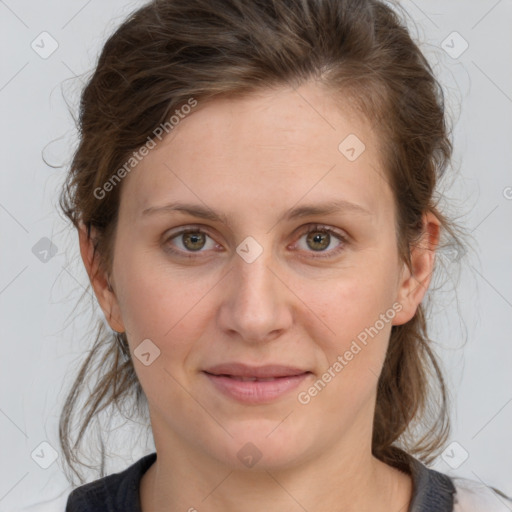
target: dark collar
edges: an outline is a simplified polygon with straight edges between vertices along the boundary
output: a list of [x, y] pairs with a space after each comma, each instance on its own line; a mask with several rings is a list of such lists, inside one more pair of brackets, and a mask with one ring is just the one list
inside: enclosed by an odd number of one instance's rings
[[411, 475], [413, 483], [413, 494], [410, 506], [407, 512], [452, 512], [454, 504], [454, 495], [456, 491], [455, 487], [450, 477], [427, 467], [419, 460], [405, 453], [406, 462], [404, 467], [399, 468]]
[[[74, 490], [68, 498], [66, 512], [137, 512], [141, 512], [139, 487], [142, 476], [156, 460], [158, 454], [154, 452], [143, 457], [122, 472], [113, 474], [84, 485]], [[399, 469], [411, 475], [413, 482], [413, 497], [408, 512], [452, 512], [453, 508], [455, 488], [450, 478], [444, 474], [428, 468], [416, 458], [407, 455], [406, 460]]]

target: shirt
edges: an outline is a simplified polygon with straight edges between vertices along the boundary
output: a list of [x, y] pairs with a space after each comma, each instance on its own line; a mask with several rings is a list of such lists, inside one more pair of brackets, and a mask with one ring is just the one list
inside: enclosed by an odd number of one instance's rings
[[[452, 478], [447, 475], [426, 467], [423, 463], [409, 455], [409, 470], [413, 483], [413, 494], [408, 512], [510, 512], [512, 508], [512, 501], [500, 492], [472, 481], [460, 478]], [[154, 452], [143, 457], [125, 470], [99, 479], [81, 486], [72, 491], [67, 500], [65, 512], [141, 512], [139, 489], [141, 479], [146, 470], [155, 462], [158, 455]]]

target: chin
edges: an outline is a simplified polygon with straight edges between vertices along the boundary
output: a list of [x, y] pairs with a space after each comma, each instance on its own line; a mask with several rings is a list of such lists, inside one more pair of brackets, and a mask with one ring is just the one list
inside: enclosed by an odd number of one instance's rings
[[291, 424], [285, 425], [288, 419], [280, 422], [259, 419], [226, 428], [233, 437], [229, 437], [227, 434], [220, 438], [216, 436], [215, 444], [211, 444], [208, 450], [211, 456], [235, 470], [271, 471], [282, 470], [295, 466], [302, 460], [309, 458], [314, 451], [314, 441], [311, 430], [306, 429], [302, 431], [295, 425]]

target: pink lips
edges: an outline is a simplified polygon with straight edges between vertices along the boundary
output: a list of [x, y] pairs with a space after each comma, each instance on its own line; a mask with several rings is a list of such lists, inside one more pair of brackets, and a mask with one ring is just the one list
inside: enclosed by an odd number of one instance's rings
[[312, 373], [308, 371], [294, 367], [279, 365], [272, 365], [253, 367], [238, 363], [228, 363], [214, 366], [203, 372], [216, 388], [224, 394], [240, 402], [254, 404], [270, 402], [282, 396], [295, 388]]

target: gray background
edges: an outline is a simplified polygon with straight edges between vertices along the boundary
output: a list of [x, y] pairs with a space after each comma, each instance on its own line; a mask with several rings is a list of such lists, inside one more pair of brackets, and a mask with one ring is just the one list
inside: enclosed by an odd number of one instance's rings
[[[58, 452], [57, 422], [64, 395], [83, 355], [86, 329], [91, 325], [90, 294], [76, 311], [72, 311], [88, 282], [78, 254], [77, 237], [57, 214], [57, 194], [77, 138], [64, 97], [74, 112], [84, 76], [93, 66], [104, 41], [127, 14], [143, 2], [84, 0], [48, 1], [0, 0], [0, 32], [2, 55], [0, 86], [2, 162], [0, 196], [1, 263], [0, 268], [1, 352], [0, 365], [0, 512], [48, 500], [48, 505], [27, 510], [62, 511], [68, 485], [62, 473], [61, 457], [52, 463], [52, 448]], [[411, 17], [411, 27], [444, 86], [454, 130], [453, 178], [445, 183], [443, 190], [453, 213], [459, 216], [472, 235], [471, 248], [459, 276], [449, 257], [441, 256], [452, 279], [431, 296], [437, 303], [431, 335], [445, 368], [452, 402], [453, 431], [444, 456], [437, 459], [434, 467], [451, 475], [463, 476], [495, 486], [512, 496], [512, 245], [511, 241], [512, 207], [512, 0], [480, 0], [466, 1], [417, 0], [402, 2]], [[133, 445], [120, 443], [112, 446], [118, 455], [109, 461], [109, 470], [122, 470], [153, 447], [138, 442]], [[59, 45], [50, 56], [43, 55], [54, 44], [45, 32]]]

